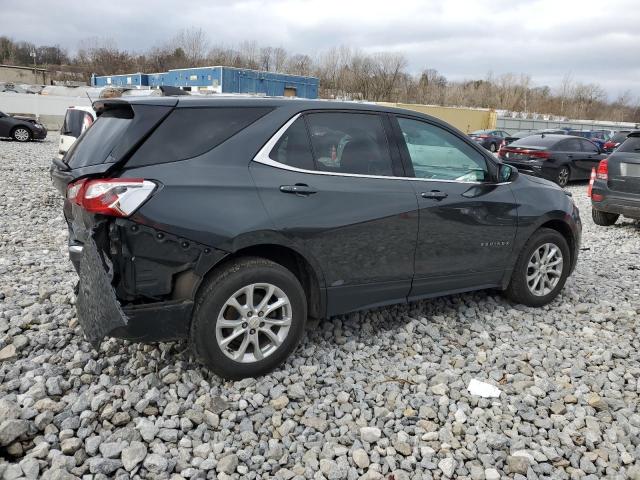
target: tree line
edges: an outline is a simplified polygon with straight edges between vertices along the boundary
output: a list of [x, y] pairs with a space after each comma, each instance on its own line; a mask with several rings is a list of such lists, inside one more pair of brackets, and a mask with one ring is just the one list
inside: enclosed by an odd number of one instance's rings
[[320, 81], [320, 97], [329, 98], [488, 108], [517, 112], [533, 112], [582, 119], [640, 122], [640, 100], [628, 91], [610, 101], [601, 85], [576, 81], [571, 74], [566, 74], [558, 88], [534, 86], [531, 77], [525, 74], [488, 74], [482, 79], [459, 81], [451, 81], [435, 69], [425, 68], [417, 74], [409, 72], [407, 59], [402, 53], [392, 52], [369, 53], [349, 47], [334, 47], [315, 56], [290, 52], [281, 47], [263, 46], [254, 41], [246, 41], [234, 46], [212, 43], [202, 29], [183, 29], [164, 45], [154, 47], [142, 52], [133, 52], [119, 48], [114, 41], [94, 38], [83, 41], [76, 53], [72, 55], [58, 45], [37, 45], [24, 41], [15, 41], [5, 36], [0, 36], [0, 64], [33, 65], [32, 51], [36, 53], [37, 66], [50, 68], [56, 79], [64, 80], [70, 72], [76, 79], [79, 72], [87, 81], [92, 73], [103, 75], [139, 72], [160, 72], [175, 68], [222, 65], [298, 75], [317, 76]]

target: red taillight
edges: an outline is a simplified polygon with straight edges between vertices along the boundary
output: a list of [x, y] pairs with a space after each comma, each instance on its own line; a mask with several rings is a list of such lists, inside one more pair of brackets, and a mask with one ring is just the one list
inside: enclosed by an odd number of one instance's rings
[[551, 154], [547, 151], [528, 150], [528, 151], [523, 152], [530, 157], [543, 159], [547, 159], [550, 158]]
[[599, 162], [596, 178], [603, 180], [608, 180], [608, 159], [604, 159]]
[[146, 201], [156, 188], [156, 183], [142, 179], [130, 179], [116, 178], [114, 179], [84, 179], [70, 184], [67, 188], [67, 198], [84, 209], [92, 213], [120, 217], [128, 217], [133, 213]]
[[592, 167], [587, 193], [587, 195], [590, 199], [592, 196], [592, 192], [594, 181], [596, 177], [596, 169]]

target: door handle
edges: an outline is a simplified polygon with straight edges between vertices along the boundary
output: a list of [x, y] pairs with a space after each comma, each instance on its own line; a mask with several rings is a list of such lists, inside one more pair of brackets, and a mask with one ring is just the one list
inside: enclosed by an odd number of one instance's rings
[[572, 159], [573, 157], [573, 155], [572, 154], [568, 154], [567, 157], [567, 158]]
[[449, 195], [445, 192], [444, 192], [436, 190], [433, 190], [429, 192], [422, 192], [421, 195], [422, 198], [429, 199], [441, 200], [447, 197]]
[[304, 196], [312, 194], [317, 193], [317, 191], [311, 187], [305, 184], [296, 184], [294, 185], [286, 185], [280, 186], [280, 191], [283, 193], [287, 193], [300, 195]]

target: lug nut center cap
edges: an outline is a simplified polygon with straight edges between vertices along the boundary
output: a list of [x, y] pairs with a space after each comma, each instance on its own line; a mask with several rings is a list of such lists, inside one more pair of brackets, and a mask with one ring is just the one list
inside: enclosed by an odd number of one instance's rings
[[259, 326], [260, 320], [257, 316], [253, 316], [248, 319], [248, 321], [249, 327], [253, 329], [257, 328]]

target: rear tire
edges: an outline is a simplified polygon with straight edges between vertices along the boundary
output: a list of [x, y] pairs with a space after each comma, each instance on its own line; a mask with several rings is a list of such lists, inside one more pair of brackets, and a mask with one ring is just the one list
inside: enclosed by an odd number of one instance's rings
[[570, 169], [566, 166], [562, 166], [558, 171], [557, 177], [556, 178], [556, 182], [559, 186], [564, 187], [566, 187], [569, 181], [570, 177]]
[[610, 226], [615, 224], [619, 217], [619, 214], [610, 213], [597, 210], [592, 207], [592, 218], [595, 224], [601, 226]]
[[[547, 304], [553, 300], [563, 288], [571, 268], [571, 254], [566, 239], [556, 230], [545, 228], [541, 228], [532, 235], [523, 248], [515, 265], [510, 282], [505, 292], [506, 297], [515, 302], [533, 307], [539, 307]], [[536, 292], [536, 287], [544, 286], [547, 279], [554, 285], [548, 284], [549, 288], [543, 288]], [[542, 272], [540, 281], [535, 283], [536, 275], [538, 271]], [[540, 252], [544, 252], [545, 246], [549, 246], [546, 255], [540, 255]], [[542, 262], [534, 262], [537, 253]], [[555, 256], [547, 258], [545, 263], [544, 259], [550, 256], [555, 250]], [[534, 266], [541, 263], [539, 270]]]
[[30, 130], [28, 128], [24, 127], [17, 127], [12, 131], [11, 135], [14, 140], [20, 142], [27, 142], [32, 138], [32, 134]]
[[[203, 285], [196, 299], [190, 332], [191, 344], [197, 356], [216, 374], [226, 379], [238, 379], [263, 375], [280, 366], [295, 349], [303, 336], [307, 315], [306, 297], [302, 286], [294, 274], [283, 266], [266, 259], [255, 257], [244, 257], [231, 262], [225, 266]], [[276, 301], [284, 306], [276, 308]]]

